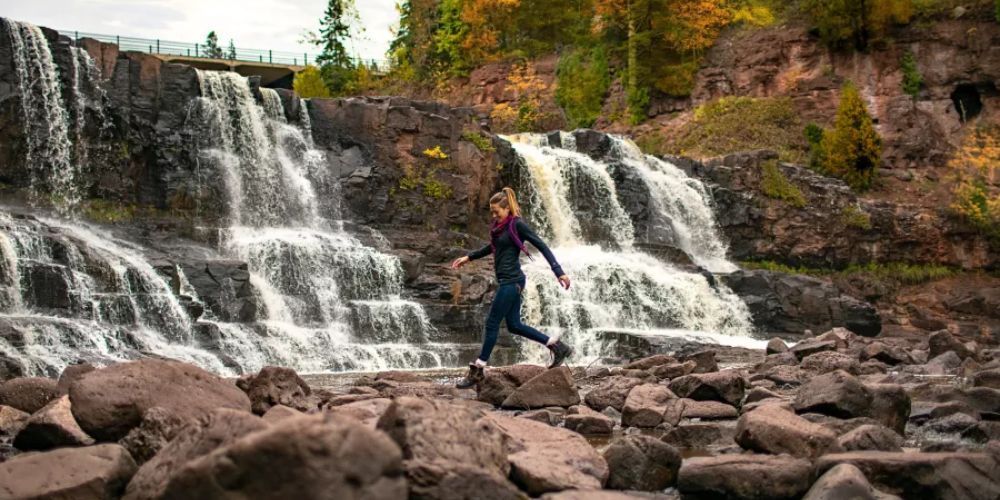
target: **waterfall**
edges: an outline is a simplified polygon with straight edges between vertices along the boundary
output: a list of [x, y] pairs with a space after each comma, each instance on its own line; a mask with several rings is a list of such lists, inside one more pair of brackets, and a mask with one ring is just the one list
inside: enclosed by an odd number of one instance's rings
[[[543, 259], [530, 260], [524, 268], [528, 278], [524, 314], [528, 321], [575, 344], [584, 362], [609, 354], [610, 347], [599, 332], [610, 329], [669, 335], [707, 335], [716, 341], [744, 344], [753, 327], [746, 304], [722, 284], [710, 285], [706, 278], [637, 249], [634, 227], [611, 172], [620, 166], [635, 171], [649, 194], [651, 230], [670, 229], [677, 245], [695, 262], [718, 272], [736, 268], [725, 259], [725, 245], [718, 236], [707, 190], [696, 180], [690, 178], [673, 165], [639, 153], [634, 144], [619, 138], [612, 138], [611, 158], [599, 161], [575, 150], [573, 135], [562, 134], [560, 147], [550, 145], [547, 136], [530, 134], [508, 137], [524, 166], [526, 203], [526, 217], [549, 241], [561, 265], [574, 282], [570, 290], [561, 289]], [[530, 347], [529, 358], [540, 358], [545, 350]]]

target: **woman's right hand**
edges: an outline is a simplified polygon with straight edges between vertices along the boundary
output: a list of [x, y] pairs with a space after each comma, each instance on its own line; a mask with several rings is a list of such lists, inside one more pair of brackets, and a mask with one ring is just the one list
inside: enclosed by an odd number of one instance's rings
[[452, 261], [451, 265], [451, 269], [457, 269], [468, 262], [470, 260], [468, 256], [462, 256]]

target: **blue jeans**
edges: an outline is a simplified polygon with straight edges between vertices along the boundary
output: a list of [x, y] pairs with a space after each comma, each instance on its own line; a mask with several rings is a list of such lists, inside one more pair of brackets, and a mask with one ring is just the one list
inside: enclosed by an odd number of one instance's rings
[[522, 323], [520, 318], [521, 300], [521, 294], [525, 285], [525, 279], [520, 281], [499, 286], [493, 299], [486, 322], [484, 340], [479, 359], [484, 362], [488, 361], [497, 340], [501, 320], [506, 320], [507, 329], [512, 333], [546, 345], [549, 342], [549, 337], [535, 329]]

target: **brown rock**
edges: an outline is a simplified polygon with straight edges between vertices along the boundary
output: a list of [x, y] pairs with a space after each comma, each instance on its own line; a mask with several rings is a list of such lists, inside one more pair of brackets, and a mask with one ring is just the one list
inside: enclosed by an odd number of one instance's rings
[[840, 500], [844, 499], [861, 500], [887, 500], [886, 496], [874, 489], [859, 469], [851, 464], [840, 464], [830, 469], [816, 481], [803, 498], [803, 500]]
[[268, 425], [260, 418], [247, 411], [242, 411], [223, 408], [213, 411], [196, 422], [190, 423], [156, 455], [140, 467], [129, 484], [124, 499], [129, 500], [150, 500], [162, 498], [168, 482], [188, 464], [218, 449], [226, 446], [247, 434], [265, 429]]
[[980, 387], [985, 387], [995, 389], [1000, 389], [1000, 369], [992, 369], [978, 372], [972, 376], [972, 385]]
[[789, 349], [789, 352], [795, 354], [798, 359], [801, 360], [812, 354], [825, 351], [835, 351], [837, 348], [837, 342], [830, 340], [807, 339], [800, 342]]
[[799, 360], [792, 352], [786, 352], [767, 355], [764, 360], [753, 367], [753, 372], [761, 372], [766, 371], [776, 366], [796, 366], [799, 364]]
[[929, 358], [933, 359], [939, 355], [949, 351], [953, 351], [962, 359], [969, 357], [974, 357], [974, 353], [970, 351], [967, 347], [955, 338], [946, 330], [940, 330], [930, 334], [928, 337]]
[[0, 405], [0, 437], [13, 437], [23, 428], [30, 414], [8, 406]]
[[620, 438], [612, 442], [603, 455], [610, 471], [606, 486], [610, 489], [650, 491], [659, 491], [675, 484], [678, 471], [681, 465], [681, 454], [672, 446], [649, 436], [633, 435]]
[[900, 347], [886, 345], [882, 342], [875, 341], [865, 347], [861, 353], [860, 358], [863, 361], [875, 360], [888, 365], [895, 365], [904, 364], [912, 362], [910, 356]]
[[392, 400], [388, 398], [372, 398], [343, 405], [327, 410], [327, 412], [350, 417], [358, 420], [365, 425], [372, 428], [376, 428], [379, 420], [385, 413], [391, 405]]
[[528, 497], [506, 478], [487, 470], [453, 462], [429, 462], [418, 460], [410, 460], [405, 463], [406, 474], [408, 481], [410, 499], [421, 500], [526, 500]]
[[156, 359], [144, 359], [137, 361], [117, 364], [85, 374], [71, 386], [69, 393], [73, 414], [80, 426], [90, 435], [99, 440], [119, 440], [139, 424], [148, 409], [158, 406], [187, 421], [206, 415], [214, 409], [222, 407], [250, 411], [250, 402], [245, 393], [230, 382], [190, 364]]
[[577, 433], [525, 419], [491, 414], [488, 418], [495, 422], [507, 438], [507, 448], [511, 469], [510, 478], [532, 497], [548, 492], [575, 488], [582, 489], [600, 489], [609, 475], [607, 463], [585, 439]]
[[[287, 418], [299, 416], [304, 414], [302, 411], [286, 406], [280, 404], [271, 407], [261, 418], [268, 423], [274, 423]], [[341, 412], [331, 411], [331, 413], [339, 413]], [[388, 406], [388, 400], [386, 400], [386, 406]]]
[[736, 432], [735, 422], [730, 421], [724, 422], [685, 422], [673, 427], [663, 436], [662, 441], [681, 449], [697, 449], [715, 446], [733, 445]]
[[863, 451], [867, 450], [888, 451], [902, 451], [903, 438], [898, 434], [892, 430], [884, 426], [878, 425], [862, 425], [841, 436], [837, 440], [839, 447], [846, 451]]
[[725, 370], [717, 372], [689, 375], [673, 379], [669, 384], [670, 390], [679, 397], [700, 400], [711, 400], [724, 402], [737, 407], [742, 401], [745, 390], [749, 386], [749, 382], [737, 370]]
[[798, 499], [811, 485], [812, 467], [809, 461], [784, 455], [723, 455], [710, 457], [697, 457], [684, 460], [680, 469], [677, 488], [684, 497], [701, 498], [716, 498], [766, 500]]
[[852, 374], [858, 374], [860, 370], [860, 366], [857, 359], [840, 352], [832, 351], [825, 351], [812, 354], [803, 358], [801, 364], [801, 368], [821, 374], [837, 370], [843, 370]]
[[73, 418], [70, 402], [67, 395], [54, 400], [27, 419], [25, 425], [15, 438], [13, 443], [19, 450], [44, 450], [60, 447], [85, 446], [93, 444], [94, 440], [84, 432]]
[[800, 387], [792, 404], [798, 413], [812, 412], [821, 413], [840, 418], [867, 416], [872, 403], [872, 395], [861, 383], [857, 378], [841, 370], [815, 376]]
[[911, 400], [903, 387], [896, 384], [866, 384], [865, 388], [872, 396], [872, 402], [866, 415], [877, 420], [886, 426], [900, 434], [904, 434], [911, 408]]
[[587, 405], [593, 409], [600, 411], [608, 407], [611, 407], [621, 412], [630, 391], [636, 386], [642, 384], [642, 379], [618, 376], [613, 376], [608, 378], [604, 381], [596, 388], [587, 393], [584, 399]]
[[786, 453], [800, 458], [814, 458], [832, 449], [836, 450], [837, 437], [835, 433], [820, 425], [812, 423], [792, 413], [772, 405], [768, 405], [744, 414], [739, 418], [735, 440], [744, 448], [755, 451], [774, 454]]
[[819, 458], [816, 465], [817, 472], [821, 474], [837, 465], [846, 463], [856, 466], [874, 486], [881, 490], [907, 498], [937, 498], [944, 499], [993, 500], [1000, 496], [1000, 467], [994, 457], [984, 453], [950, 452], [930, 453], [863, 451], [827, 455]]
[[109, 500], [119, 498], [136, 469], [136, 465], [125, 449], [115, 443], [76, 448], [64, 448], [41, 453], [22, 454], [0, 464], [0, 498], [23, 499]]
[[717, 371], [719, 368], [716, 359], [716, 352], [710, 349], [706, 349], [687, 355], [678, 356], [678, 360], [682, 363], [689, 361], [694, 361], [696, 365], [693, 373], [707, 373]]
[[689, 419], [698, 418], [704, 420], [734, 419], [738, 417], [739, 413], [736, 408], [728, 404], [716, 401], [698, 401], [684, 398], [679, 401], [683, 402], [682, 418]]
[[537, 410], [533, 410], [521, 412], [516, 415], [519, 417], [544, 423], [548, 425], [558, 425], [559, 420], [559, 416], [552, 412], [546, 409], [541, 409]]
[[501, 404], [502, 407], [509, 408], [533, 409], [551, 406], [569, 407], [580, 403], [580, 398], [574, 383], [570, 369], [564, 365], [546, 371], [534, 377], [515, 389]]
[[663, 365], [674, 364], [678, 362], [674, 357], [661, 354], [658, 354], [634, 361], [633, 361], [624, 366], [625, 369], [648, 370]]
[[663, 416], [666, 409], [666, 402], [677, 397], [665, 386], [658, 384], [641, 384], [631, 389], [623, 407], [622, 416], [622, 425], [629, 427], [655, 427], [663, 421]]
[[770, 340], [767, 344], [765, 351], [766, 355], [776, 354], [780, 353], [787, 352], [789, 348], [783, 340], [779, 338], [775, 337]]
[[770, 390], [759, 387], [755, 387], [747, 391], [743, 404], [752, 403], [766, 399], [775, 398], [781, 399], [782, 396]]
[[545, 367], [534, 365], [525, 365], [521, 364], [504, 367], [486, 369], [484, 378], [477, 387], [477, 399], [497, 406], [501, 405], [504, 401], [516, 388], [545, 371]]
[[616, 423], [612, 419], [585, 406], [578, 406], [569, 407], [565, 421], [566, 428], [585, 435], [602, 435], [611, 434]]
[[650, 371], [653, 375], [661, 379], [670, 379], [686, 375], [692, 373], [696, 367], [696, 362], [689, 360], [683, 363], [679, 363], [667, 364], [655, 367]]
[[12, 379], [0, 384], [0, 403], [31, 414], [36, 412], [53, 400], [61, 395], [55, 380], [41, 377], [25, 377]]
[[137, 464], [141, 465], [153, 458], [159, 452], [185, 428], [186, 422], [172, 413], [159, 407], [154, 407], [146, 411], [140, 425], [132, 429], [119, 443], [128, 450], [131, 456], [136, 460]]
[[285, 419], [262, 430], [248, 434], [186, 464], [171, 477], [164, 491], [163, 499], [220, 498], [286, 499], [293, 498], [338, 499], [407, 499], [407, 488], [400, 449], [386, 435], [366, 427], [352, 419], [334, 415], [316, 414]]
[[64, 369], [59, 378], [57, 384], [58, 391], [62, 394], [67, 394], [72, 383], [79, 379], [83, 375], [97, 369], [95, 366], [89, 363], [82, 363], [78, 364], [70, 365]]
[[245, 392], [250, 399], [252, 411], [258, 415], [263, 415], [274, 405], [282, 405], [297, 409], [304, 412], [316, 409], [318, 403], [314, 398], [310, 398], [312, 391], [306, 382], [292, 369], [274, 366], [265, 366], [256, 375], [246, 375], [237, 380], [237, 386]]

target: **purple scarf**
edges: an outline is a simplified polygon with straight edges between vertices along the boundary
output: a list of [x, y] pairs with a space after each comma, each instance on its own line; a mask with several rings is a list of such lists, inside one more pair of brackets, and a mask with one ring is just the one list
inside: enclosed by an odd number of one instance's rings
[[509, 214], [503, 221], [492, 223], [490, 232], [491, 236], [490, 242], [494, 255], [496, 255], [495, 239], [506, 230], [509, 234], [517, 247], [532, 259], [530, 254], [519, 237], [515, 228], [518, 217]]

